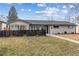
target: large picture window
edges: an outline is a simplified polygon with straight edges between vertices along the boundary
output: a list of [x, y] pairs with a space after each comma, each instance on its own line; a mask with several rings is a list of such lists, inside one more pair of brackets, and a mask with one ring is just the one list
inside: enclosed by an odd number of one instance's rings
[[72, 29], [74, 27], [72, 26], [68, 26], [69, 29]]
[[59, 26], [54, 26], [54, 28], [59, 28]]

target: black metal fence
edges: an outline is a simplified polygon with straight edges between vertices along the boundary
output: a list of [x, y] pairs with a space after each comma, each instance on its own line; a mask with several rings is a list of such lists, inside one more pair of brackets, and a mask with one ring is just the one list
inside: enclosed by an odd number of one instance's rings
[[23, 35], [30, 36], [34, 36], [38, 35], [39, 36], [43, 36], [44, 35], [45, 36], [46, 35], [46, 31], [44, 30], [12, 30], [10, 31], [0, 31], [0, 37], [4, 37], [15, 36], [25, 36]]

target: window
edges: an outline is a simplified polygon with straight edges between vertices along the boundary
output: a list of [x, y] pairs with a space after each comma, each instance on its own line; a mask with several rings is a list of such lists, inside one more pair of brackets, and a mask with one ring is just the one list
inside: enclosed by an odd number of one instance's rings
[[17, 28], [17, 25], [14, 26]]
[[36, 30], [39, 30], [39, 26], [36, 26]]
[[20, 30], [22, 30], [22, 25], [20, 25]]
[[52, 29], [53, 29], [52, 25], [51, 28]]
[[25, 25], [22, 25], [22, 30], [25, 30]]
[[19, 25], [17, 25], [18, 31], [19, 29]]
[[31, 30], [35, 30], [35, 27], [33, 26], [31, 26]]
[[27, 25], [24, 25], [24, 30], [27, 30]]
[[72, 26], [68, 26], [68, 28], [72, 29], [74, 27]]
[[19, 25], [15, 25], [15, 27], [18, 31], [20, 26]]
[[59, 26], [54, 26], [54, 28], [59, 28]]
[[8, 26], [12, 29], [14, 28], [14, 25], [12, 25]]
[[11, 28], [13, 28], [13, 25], [11, 25]]
[[2, 28], [2, 24], [0, 24], [0, 31]]

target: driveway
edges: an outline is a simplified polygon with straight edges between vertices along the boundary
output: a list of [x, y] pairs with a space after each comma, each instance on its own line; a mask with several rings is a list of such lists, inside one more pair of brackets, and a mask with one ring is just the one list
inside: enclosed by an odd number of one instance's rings
[[68, 41], [79, 44], [79, 41], [67, 38], [60, 36], [53, 34], [47, 34], [47, 36], [55, 37], [58, 38], [63, 39], [67, 41]]

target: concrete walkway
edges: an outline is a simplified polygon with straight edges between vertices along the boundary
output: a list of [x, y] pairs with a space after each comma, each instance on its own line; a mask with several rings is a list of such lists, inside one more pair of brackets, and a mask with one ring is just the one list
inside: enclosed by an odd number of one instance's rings
[[68, 41], [79, 44], [79, 41], [78, 41], [71, 39], [63, 37], [57, 35], [51, 34], [47, 34], [47, 36], [55, 37], [58, 38], [63, 39], [67, 41]]

